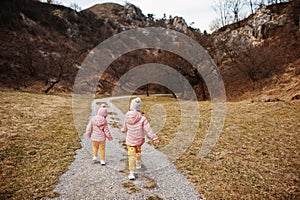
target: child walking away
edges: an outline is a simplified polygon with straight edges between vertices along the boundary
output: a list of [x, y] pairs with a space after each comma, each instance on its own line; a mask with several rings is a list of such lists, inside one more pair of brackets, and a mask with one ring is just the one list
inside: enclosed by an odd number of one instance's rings
[[106, 104], [102, 104], [98, 111], [97, 115], [91, 118], [86, 128], [86, 134], [88, 138], [91, 138], [93, 147], [93, 163], [97, 163], [98, 150], [100, 149], [100, 163], [105, 166], [105, 148], [106, 138], [110, 141], [113, 139], [108, 128], [106, 117], [107, 117], [107, 109], [105, 105]]
[[141, 168], [141, 160], [142, 146], [145, 141], [145, 133], [147, 134], [149, 138], [153, 140], [154, 143], [159, 143], [158, 137], [154, 133], [146, 117], [142, 116], [140, 112], [141, 110], [141, 100], [140, 98], [136, 98], [131, 101], [130, 107], [130, 111], [127, 112], [125, 117], [124, 124], [123, 128], [120, 130], [124, 133], [128, 132], [127, 133], [126, 138], [126, 143], [128, 150], [129, 172], [128, 178], [131, 180], [135, 180], [134, 170], [137, 169]]

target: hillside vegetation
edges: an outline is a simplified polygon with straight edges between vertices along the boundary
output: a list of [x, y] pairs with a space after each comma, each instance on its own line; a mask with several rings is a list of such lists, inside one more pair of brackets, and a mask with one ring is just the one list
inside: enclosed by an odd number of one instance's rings
[[[48, 93], [70, 93], [77, 73], [87, 54], [98, 44], [117, 33], [135, 28], [152, 27], [170, 28], [183, 33], [197, 41], [208, 51], [219, 68], [226, 88], [227, 99], [235, 101], [250, 98], [257, 99], [267, 97], [288, 101], [299, 98], [299, 54], [300, 49], [299, 38], [299, 14], [300, 10], [299, 1], [294, 0], [287, 3], [282, 3], [261, 8], [254, 14], [240, 22], [223, 27], [211, 34], [203, 33], [199, 30], [191, 28], [186, 24], [183, 18], [176, 16], [169, 19], [156, 19], [149, 15], [145, 16], [140, 9], [131, 4], [122, 5], [109, 3], [105, 4], [98, 4], [88, 9], [79, 12], [63, 6], [50, 4], [32, 0], [4, 0], [0, 10], [0, 35], [2, 39], [0, 62], [0, 87]], [[122, 56], [113, 62], [104, 74], [100, 81], [96, 90], [98, 94], [110, 94], [121, 76], [136, 66], [147, 63], [160, 63], [175, 68], [188, 80], [196, 92], [199, 100], [209, 99], [209, 94], [200, 74], [187, 62], [177, 55], [163, 50], [153, 49], [142, 49]], [[149, 89], [153, 92], [161, 92], [166, 90], [158, 85], [152, 85]], [[138, 92], [144, 92], [146, 87], [141, 87]], [[265, 21], [260, 19], [270, 19]]]

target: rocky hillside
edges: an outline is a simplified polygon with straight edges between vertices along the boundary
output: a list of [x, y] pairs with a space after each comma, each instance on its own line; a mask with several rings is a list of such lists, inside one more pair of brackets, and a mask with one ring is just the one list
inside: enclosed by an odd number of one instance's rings
[[122, 31], [142, 27], [146, 27], [155, 26], [169, 28], [185, 33], [193, 34], [191, 30], [188, 30], [188, 27], [184, 19], [181, 17], [176, 16], [171, 19], [154, 19], [152, 15], [145, 16], [139, 8], [132, 4], [128, 3], [123, 6], [118, 4], [112, 3], [106, 3], [100, 4], [95, 5], [87, 10], [90, 11], [100, 18], [105, 20], [105, 21], [115, 25], [119, 27], [119, 32]]
[[1, 72], [0, 85], [4, 87], [27, 90], [33, 90], [41, 92], [47, 92], [51, 90], [54, 92], [70, 92], [79, 66], [88, 52], [92, 48], [101, 41], [112, 35], [111, 29], [109, 24], [105, 24], [103, 20], [96, 18], [94, 14], [86, 11], [78, 12], [62, 6], [53, 5], [30, 0], [4, 0], [0, 9], [0, 35], [2, 39], [1, 45], [0, 68]]
[[[38, 91], [38, 92], [67, 93], [71, 92], [76, 73], [87, 54], [98, 44], [115, 34], [127, 30], [140, 27], [161, 27], [173, 29], [184, 33], [193, 38], [206, 48], [220, 69], [226, 88], [228, 99], [235, 100], [249, 97], [253, 98], [265, 96], [272, 98], [278, 98], [286, 100], [295, 99], [299, 93], [299, 55], [295, 52], [300, 52], [299, 37], [299, 2], [295, 0], [291, 2], [261, 8], [258, 12], [241, 22], [224, 27], [210, 35], [204, 34], [187, 26], [183, 18], [177, 17], [170, 19], [154, 19], [152, 15], [145, 16], [140, 9], [131, 4], [122, 5], [110, 3], [96, 5], [86, 10], [79, 12], [63, 6], [49, 4], [31, 0], [4, 0], [0, 9], [0, 35], [2, 39], [0, 55], [0, 87], [9, 88]], [[113, 62], [99, 82], [98, 93], [110, 93], [116, 82], [125, 73], [133, 67], [146, 63], [160, 63], [173, 67], [184, 75], [190, 82], [200, 99], [206, 99], [210, 97], [200, 76], [190, 64], [183, 59], [169, 52], [155, 49], [145, 49], [126, 54]], [[166, 88], [148, 84], [147, 88], [153, 91], [168, 92]]]
[[247, 97], [274, 99], [289, 100], [299, 98], [300, 90], [300, 58], [299, 54], [300, 50], [300, 26], [299, 22], [300, 16], [300, 1], [296, 0], [288, 3], [284, 3], [261, 7], [257, 12], [241, 22], [226, 26], [215, 32], [211, 35], [210, 40], [213, 45], [208, 48], [221, 70], [226, 87], [227, 92], [232, 99], [241, 99]]
[[[188, 33], [187, 26], [182, 18], [175, 17], [174, 19], [165, 21], [157, 20], [144, 16], [141, 10], [130, 4], [123, 6], [116, 4], [106, 4], [96, 5], [86, 10], [79, 12], [63, 6], [49, 4], [31, 0], [4, 0], [0, 9], [0, 35], [2, 39], [1, 45], [0, 66], [0, 87], [11, 88], [26, 90], [32, 90], [40, 92], [71, 92], [73, 83], [79, 66], [89, 52], [93, 48], [104, 40], [117, 33], [126, 30], [139, 27], [156, 26], [173, 28], [183, 32]], [[99, 87], [99, 92], [109, 92], [110, 88], [105, 87], [105, 91]], [[114, 76], [113, 80], [109, 79], [104, 80], [110, 83], [115, 81]]]

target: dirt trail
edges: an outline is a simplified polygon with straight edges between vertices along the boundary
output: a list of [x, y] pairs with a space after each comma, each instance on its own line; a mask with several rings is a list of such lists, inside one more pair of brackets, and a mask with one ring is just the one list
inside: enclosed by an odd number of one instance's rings
[[82, 148], [76, 152], [75, 160], [70, 166], [68, 171], [60, 177], [60, 182], [53, 191], [62, 194], [58, 199], [137, 199], [137, 200], [153, 198], [160, 199], [187, 199], [191, 200], [196, 199], [200, 199], [198, 194], [191, 183], [182, 175], [176, 169], [174, 165], [167, 160], [166, 156], [146, 143], [143, 145], [142, 154], [142, 168], [136, 171], [136, 180], [132, 181], [128, 180], [127, 175], [128, 171], [127, 162], [127, 151], [124, 147], [123, 143], [126, 135], [120, 132], [120, 126], [123, 122], [124, 118], [124, 114], [115, 106], [110, 102], [111, 98], [95, 100], [92, 105], [92, 116], [96, 113], [101, 103], [105, 103], [109, 106], [108, 109], [109, 114], [108, 118], [109, 127], [114, 140], [106, 143], [106, 165], [92, 164], [91, 145], [90, 140], [83, 135], [82, 140]]

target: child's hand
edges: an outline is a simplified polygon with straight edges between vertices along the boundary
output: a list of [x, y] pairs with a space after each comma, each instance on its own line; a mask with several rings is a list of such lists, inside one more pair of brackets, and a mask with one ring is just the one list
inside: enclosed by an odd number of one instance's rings
[[152, 141], [156, 144], [160, 143], [159, 142], [159, 141], [160, 140], [156, 139]]
[[107, 137], [108, 140], [111, 141], [114, 139], [111, 137]]

